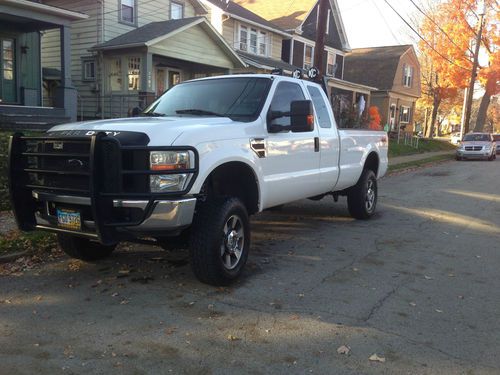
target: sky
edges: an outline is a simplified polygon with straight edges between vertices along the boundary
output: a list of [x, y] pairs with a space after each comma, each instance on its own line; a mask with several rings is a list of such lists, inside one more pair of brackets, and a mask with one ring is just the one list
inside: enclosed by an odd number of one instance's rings
[[[351, 48], [382, 46], [404, 44], [415, 44], [418, 38], [411, 30], [387, 4], [384, 0], [337, 0], [350, 45]], [[412, 24], [411, 19], [418, 16], [417, 10], [413, 4], [408, 0], [387, 0], [402, 16]], [[419, 0], [414, 1], [419, 4]]]

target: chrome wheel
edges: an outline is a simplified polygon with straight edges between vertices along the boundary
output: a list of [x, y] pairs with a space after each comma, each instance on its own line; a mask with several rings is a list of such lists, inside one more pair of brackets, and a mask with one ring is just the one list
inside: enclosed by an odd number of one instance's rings
[[243, 222], [241, 218], [236, 215], [232, 215], [226, 222], [223, 229], [223, 240], [221, 246], [221, 257], [224, 267], [228, 270], [234, 269], [238, 264], [242, 256], [245, 243], [245, 236]]
[[371, 178], [367, 182], [367, 187], [365, 200], [365, 204], [366, 210], [371, 213], [373, 209], [375, 204], [376, 197], [376, 193], [375, 189], [376, 189], [374, 182]]

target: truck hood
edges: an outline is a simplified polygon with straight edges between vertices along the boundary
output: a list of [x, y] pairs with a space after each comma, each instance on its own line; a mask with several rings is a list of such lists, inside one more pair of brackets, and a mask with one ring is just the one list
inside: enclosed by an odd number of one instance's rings
[[468, 146], [483, 146], [490, 145], [493, 143], [489, 141], [463, 141], [462, 140], [461, 145]]
[[[203, 134], [211, 134], [211, 140], [217, 140], [215, 135], [219, 134], [226, 139], [231, 138], [231, 134], [220, 130], [226, 127], [232, 129], [242, 128], [244, 123], [237, 122], [228, 118], [218, 117], [135, 117], [129, 118], [103, 120], [73, 123], [55, 126], [49, 130], [49, 133], [56, 133], [65, 136], [91, 136], [99, 132], [105, 132], [110, 136], [121, 138], [126, 133], [132, 132], [146, 134], [149, 138], [149, 146], [166, 146], [173, 145], [177, 138], [185, 133], [196, 134], [197, 136], [189, 140], [189, 145], [193, 145], [204, 140], [199, 138]], [[182, 137], [185, 140], [191, 138]]]

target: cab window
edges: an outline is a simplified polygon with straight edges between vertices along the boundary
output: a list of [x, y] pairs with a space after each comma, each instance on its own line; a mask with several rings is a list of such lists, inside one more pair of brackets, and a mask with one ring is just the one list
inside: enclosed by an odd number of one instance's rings
[[[277, 87], [272, 101], [271, 103], [270, 110], [273, 111], [290, 112], [291, 101], [305, 100], [305, 97], [303, 93], [302, 89], [298, 84], [290, 82], [280, 82]], [[290, 116], [285, 116], [273, 120], [272, 124], [283, 126], [290, 126]]]
[[318, 121], [320, 128], [331, 128], [332, 125], [327, 106], [319, 88], [312, 86], [307, 86], [308, 91], [311, 96]]

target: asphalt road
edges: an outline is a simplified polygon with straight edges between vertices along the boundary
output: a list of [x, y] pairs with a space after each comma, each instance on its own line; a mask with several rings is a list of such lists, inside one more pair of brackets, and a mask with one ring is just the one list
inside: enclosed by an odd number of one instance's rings
[[[384, 178], [380, 183], [378, 215], [371, 221], [362, 222], [349, 219], [343, 199], [337, 205], [329, 198], [318, 202], [304, 201], [288, 205], [281, 211], [263, 213], [253, 220], [253, 242], [247, 270], [241, 282], [229, 288], [214, 288], [198, 283], [193, 276], [182, 252], [171, 254], [144, 246], [124, 247], [108, 260], [97, 264], [86, 264], [64, 258], [50, 262], [18, 276], [0, 277], [0, 374], [183, 374], [500, 374], [500, 160], [492, 162], [448, 162], [429, 168]], [[343, 344], [351, 349], [348, 355], [336, 353]], [[386, 362], [369, 361], [373, 353]]]

